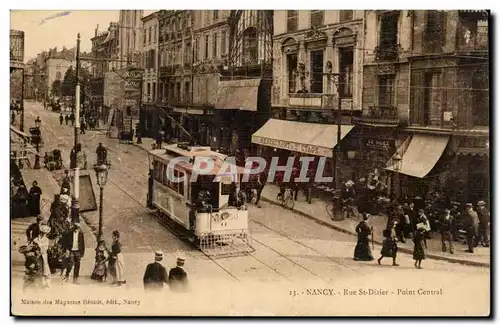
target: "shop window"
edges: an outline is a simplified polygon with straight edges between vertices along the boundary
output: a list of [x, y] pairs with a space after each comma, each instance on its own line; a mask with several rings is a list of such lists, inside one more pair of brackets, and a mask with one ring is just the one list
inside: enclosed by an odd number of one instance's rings
[[311, 28], [318, 28], [324, 25], [324, 11], [322, 10], [312, 10], [310, 16], [311, 24]]
[[394, 103], [394, 82], [395, 80], [394, 75], [381, 75], [383, 76], [379, 76], [379, 89], [378, 87], [379, 95], [378, 102], [380, 107], [381, 106], [385, 107], [392, 106]]
[[446, 12], [439, 10], [430, 10], [426, 11], [427, 19], [427, 23], [425, 28], [424, 37], [424, 44], [425, 52], [431, 53], [442, 52], [442, 47], [444, 46], [445, 36], [445, 32]]
[[296, 91], [296, 76], [295, 76], [297, 68], [298, 60], [297, 54], [289, 54], [287, 56], [288, 86], [288, 92], [291, 93], [295, 93]]
[[352, 47], [348, 47], [346, 48], [340, 48], [339, 51], [340, 83], [339, 84], [340, 89], [339, 93], [341, 97], [346, 98], [352, 98], [353, 86], [353, 70], [354, 56], [354, 52]]
[[319, 94], [323, 93], [323, 50], [316, 51], [310, 51], [311, 65], [311, 78], [312, 78], [310, 90], [311, 93], [319, 93]]
[[348, 21], [353, 19], [353, 10], [340, 10], [339, 17], [339, 22]]
[[258, 59], [258, 52], [257, 31], [255, 28], [249, 28], [244, 31], [243, 36], [243, 64], [256, 63]]
[[287, 10], [287, 32], [293, 32], [297, 31], [298, 27], [298, 10]]
[[377, 49], [377, 58], [381, 60], [386, 60], [393, 59], [397, 57], [397, 47], [398, 25], [399, 11], [388, 13], [381, 16], [380, 32], [379, 45]]

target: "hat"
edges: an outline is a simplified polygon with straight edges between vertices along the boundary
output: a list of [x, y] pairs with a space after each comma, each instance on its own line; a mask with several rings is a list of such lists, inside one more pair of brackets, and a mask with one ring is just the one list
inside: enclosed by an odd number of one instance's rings
[[184, 265], [185, 259], [183, 258], [178, 257], [177, 260], [177, 265], [181, 266]]
[[368, 220], [369, 217], [371, 217], [371, 215], [367, 213], [363, 214], [363, 220]]
[[162, 260], [163, 258], [163, 252], [159, 250], [157, 251], [155, 251], [155, 260]]
[[467, 203], [466, 202], [465, 207], [472, 207], [473, 206], [472, 203]]
[[48, 225], [41, 225], [39, 229], [40, 229], [40, 232], [45, 233], [49, 233], [51, 229]]
[[481, 200], [482, 201], [478, 201], [477, 205], [480, 206], [484, 206], [485, 204], [485, 202]]

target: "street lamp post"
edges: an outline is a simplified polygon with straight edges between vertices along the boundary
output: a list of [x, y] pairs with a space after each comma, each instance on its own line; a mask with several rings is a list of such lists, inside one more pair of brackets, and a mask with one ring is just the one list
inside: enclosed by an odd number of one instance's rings
[[340, 73], [327, 72], [323, 74], [332, 82], [336, 89], [337, 97], [337, 113], [336, 117], [337, 127], [337, 138], [336, 144], [332, 149], [332, 173], [334, 177], [334, 183], [336, 194], [333, 199], [337, 201], [337, 205], [334, 206], [340, 209], [340, 179], [340, 175], [341, 145], [340, 146], [341, 138], [341, 122], [342, 122], [340, 90]]
[[99, 185], [100, 191], [99, 214], [99, 222], [98, 237], [98, 241], [102, 240], [103, 231], [102, 233], [103, 225], [103, 189], [105, 185], [107, 182], [107, 178], [110, 165], [109, 162], [106, 162], [102, 164], [95, 164], [94, 166], [94, 170], [96, 174], [97, 184]]
[[400, 190], [399, 173], [400, 169], [401, 171], [402, 163], [402, 158], [401, 156], [397, 151], [395, 155], [393, 158], [394, 163], [395, 179], [395, 192], [396, 198], [397, 200], [400, 196]]
[[73, 176], [73, 193], [71, 209], [71, 218], [73, 222], [79, 222], [79, 167], [78, 152], [81, 148], [79, 139], [80, 119], [80, 84], [79, 80], [80, 64], [80, 35], [79, 32], [77, 36], [76, 59], [76, 78], [75, 101], [75, 116], [74, 139], [74, 149], [73, 147], [74, 154], [71, 158], [72, 162], [70, 168], [74, 169]]

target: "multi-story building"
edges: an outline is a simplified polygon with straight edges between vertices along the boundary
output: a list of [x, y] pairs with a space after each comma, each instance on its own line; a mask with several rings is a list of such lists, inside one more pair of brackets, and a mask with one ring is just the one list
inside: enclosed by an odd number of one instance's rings
[[99, 32], [98, 28], [95, 29], [95, 36], [91, 38], [92, 46], [92, 52], [91, 56], [93, 57], [91, 70], [92, 78], [91, 86], [92, 108], [97, 111], [101, 118], [106, 124], [111, 104], [104, 101], [105, 85], [106, 84], [105, 77], [107, 73], [120, 67], [119, 52], [119, 30], [118, 23], [114, 22], [111, 22], [107, 30], [103, 32]]
[[55, 86], [54, 81], [63, 81], [65, 75], [67, 70], [71, 67], [75, 67], [75, 49], [68, 49], [64, 48], [58, 52], [57, 47], [53, 49], [49, 49], [48, 54], [46, 58], [44, 63], [47, 87], [50, 94]]
[[142, 35], [142, 43], [143, 41], [141, 60], [141, 66], [144, 70], [142, 81], [142, 112], [145, 125], [144, 135], [154, 136], [155, 129], [154, 124], [157, 108], [155, 104], [158, 99], [158, 62], [159, 40], [159, 12], [154, 12], [147, 16], [142, 18], [143, 26]]
[[387, 181], [388, 191], [395, 196], [424, 196], [434, 190], [442, 191], [449, 197], [461, 202], [487, 199], [489, 186], [489, 117], [488, 14], [483, 11], [429, 11], [392, 11], [367, 11], [365, 15], [365, 25], [363, 91], [363, 115], [355, 120], [364, 136], [359, 149], [360, 168], [370, 165], [389, 171]]
[[119, 29], [119, 60], [120, 68], [124, 68], [132, 65], [136, 67], [140, 65], [140, 59], [142, 43], [141, 40], [142, 23], [141, 19], [143, 18], [144, 10], [120, 10], [118, 25]]
[[[353, 128], [352, 121], [361, 112], [361, 88], [356, 86], [362, 84], [363, 33], [364, 35], [363, 11], [355, 10], [276, 10], [274, 14], [272, 110], [272, 118], [252, 136], [252, 142], [259, 145], [264, 155], [281, 156], [285, 157], [307, 155], [316, 157], [315, 164], [321, 156], [332, 158], [337, 142], [337, 124], [341, 123], [341, 138], [345, 137]], [[342, 141], [342, 160], [347, 160], [357, 139], [351, 135]], [[351, 178], [356, 171], [346, 164], [341, 167], [342, 179]], [[325, 176], [331, 175], [333, 171], [332, 159], [326, 161]]]
[[[192, 71], [193, 63], [193, 43], [192, 39], [193, 25], [193, 13], [196, 11], [188, 10], [167, 11], [163, 10], [159, 14], [159, 47], [158, 51], [159, 63], [158, 99], [157, 103], [162, 113], [157, 120], [161, 123], [169, 137], [180, 138], [186, 140], [193, 140], [178, 127], [182, 126], [194, 137], [197, 130], [189, 117], [198, 112], [199, 108], [193, 107], [192, 95], [193, 75]], [[176, 122], [170, 120], [174, 118]]]
[[36, 94], [35, 90], [36, 86], [35, 81], [35, 76], [37, 67], [36, 64], [36, 59], [31, 59], [25, 64], [24, 75], [25, 86], [24, 89], [24, 99], [33, 100], [36, 98]]
[[204, 108], [204, 116], [211, 118], [204, 120], [199, 129], [204, 134], [208, 144], [215, 148], [222, 148], [233, 152], [239, 149], [249, 149], [251, 145], [250, 138], [252, 133], [258, 129], [267, 120], [270, 108], [270, 92], [272, 73], [272, 51], [273, 11], [247, 10], [203, 10], [195, 12], [194, 26], [193, 30], [194, 50], [193, 102]]

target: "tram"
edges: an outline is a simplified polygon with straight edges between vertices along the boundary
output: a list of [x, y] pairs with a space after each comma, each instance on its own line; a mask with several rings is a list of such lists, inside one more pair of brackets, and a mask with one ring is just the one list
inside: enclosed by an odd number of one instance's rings
[[[190, 240], [196, 244], [199, 249], [210, 255], [222, 255], [245, 254], [254, 251], [250, 242], [248, 210], [240, 190], [240, 182], [244, 169], [226, 161], [227, 155], [212, 151], [210, 147], [192, 146], [181, 144], [170, 144], [161, 149], [154, 149], [149, 152], [149, 159], [151, 166], [153, 183], [148, 190], [154, 208], [160, 217], [174, 223], [188, 233]], [[207, 172], [207, 165], [203, 171], [200, 167], [209, 160], [213, 163], [213, 168]]]

